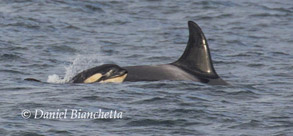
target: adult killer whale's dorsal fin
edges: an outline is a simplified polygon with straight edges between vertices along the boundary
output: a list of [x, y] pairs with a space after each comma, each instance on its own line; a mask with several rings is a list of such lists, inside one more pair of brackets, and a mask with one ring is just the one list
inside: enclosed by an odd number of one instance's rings
[[213, 66], [213, 65], [208, 45], [207, 41], [200, 27], [195, 23], [191, 21], [188, 22], [189, 32], [189, 39], [185, 50], [183, 54], [178, 60], [171, 64], [178, 66], [186, 71], [195, 75], [199, 75], [203, 77], [210, 78], [219, 78]]

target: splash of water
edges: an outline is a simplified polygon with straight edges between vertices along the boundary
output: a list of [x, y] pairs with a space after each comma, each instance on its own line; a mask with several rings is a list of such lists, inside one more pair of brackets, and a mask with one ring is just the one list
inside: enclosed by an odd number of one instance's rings
[[[94, 66], [101, 65], [102, 63], [97, 58], [90, 56], [83, 56], [79, 55], [73, 60], [71, 65], [65, 67], [65, 74], [63, 78], [56, 74], [50, 75], [48, 77], [47, 82], [52, 83], [66, 83], [70, 81], [76, 74], [84, 70]], [[99, 58], [101, 58], [100, 56]]]
[[66, 82], [64, 77], [64, 79], [63, 79], [58, 76], [59, 75], [54, 74], [53, 75], [49, 75], [47, 81], [47, 82], [52, 83], [65, 83]]

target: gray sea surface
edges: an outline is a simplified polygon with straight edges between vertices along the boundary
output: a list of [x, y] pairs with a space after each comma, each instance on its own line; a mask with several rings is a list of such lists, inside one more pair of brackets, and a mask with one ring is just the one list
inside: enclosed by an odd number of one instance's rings
[[[293, 136], [293, 4], [293, 0], [196, 0], [58, 0], [0, 0], [0, 136], [37, 136], [58, 135], [62, 136], [93, 135], [178, 135], [261, 136]], [[188, 30], [187, 23], [190, 19], [199, 24], [208, 40], [215, 69], [220, 76], [232, 85], [228, 86], [214, 86], [188, 81], [127, 82], [120, 84], [64, 84], [63, 82], [82, 70], [103, 64], [114, 63], [121, 66], [142, 65], [152, 65], [169, 63], [177, 60], [184, 51], [188, 38]], [[99, 111], [108, 112], [113, 111], [122, 112], [122, 118], [117, 119], [70, 118], [73, 110], [77, 110], [80, 114]], [[45, 118], [45, 112], [64, 112], [68, 109], [67, 118]], [[51, 83], [36, 83], [23, 80], [30, 77]], [[44, 113], [41, 119], [41, 109]]]

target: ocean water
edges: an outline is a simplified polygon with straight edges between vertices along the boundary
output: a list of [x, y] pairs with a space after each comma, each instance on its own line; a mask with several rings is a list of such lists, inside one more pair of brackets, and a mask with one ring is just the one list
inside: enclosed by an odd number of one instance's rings
[[[261, 0], [257, 1], [249, 0], [216, 0], [210, 1], [200, 0], [196, 1], [188, 0], [177, 1], [159, 0], [59, 0], [0, 0], [0, 135], [27, 136], [58, 135], [62, 136], [91, 135], [178, 135], [262, 136], [289, 136], [293, 135], [293, 0]], [[114, 63], [121, 66], [142, 65], [151, 65], [169, 63], [177, 60], [185, 48], [188, 38], [187, 21], [193, 20], [200, 25], [208, 40], [215, 69], [220, 76], [232, 85], [228, 86], [214, 86], [188, 81], [126, 82], [121, 84], [64, 84], [64, 82], [82, 70], [103, 64]], [[120, 115], [115, 118], [83, 118], [86, 113], [103, 113], [108, 113], [116, 111]], [[35, 83], [22, 80], [31, 77], [51, 83]], [[51, 118], [44, 113], [60, 114], [67, 112], [66, 116]]]

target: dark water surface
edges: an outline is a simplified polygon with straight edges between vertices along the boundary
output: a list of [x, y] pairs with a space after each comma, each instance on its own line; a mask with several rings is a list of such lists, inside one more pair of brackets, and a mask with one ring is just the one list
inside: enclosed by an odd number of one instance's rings
[[[0, 112], [0, 135], [58, 135], [62, 136], [69, 135], [220, 135], [224, 136], [245, 135], [255, 136], [266, 135], [293, 136], [293, 0], [275, 0], [203, 1], [131, 0], [104, 0], [99, 1], [95, 0], [0, 0]], [[219, 75], [234, 86], [212, 86], [204, 84], [185, 81], [173, 81], [143, 82], [116, 84], [57, 84], [65, 81], [81, 70], [106, 63], [115, 63], [122, 66], [139, 65], [163, 64], [175, 61], [183, 53], [188, 37], [187, 20], [193, 20], [200, 25], [208, 39], [215, 68]], [[34, 112], [28, 120], [21, 117], [23, 109], [31, 110], [40, 109], [44, 111], [51, 111], [75, 109], [85, 112], [95, 112], [100, 109], [106, 112], [115, 110], [123, 113], [123, 119], [68, 119], [38, 119], [34, 119]], [[31, 77], [55, 83], [34, 83], [22, 80]]]

